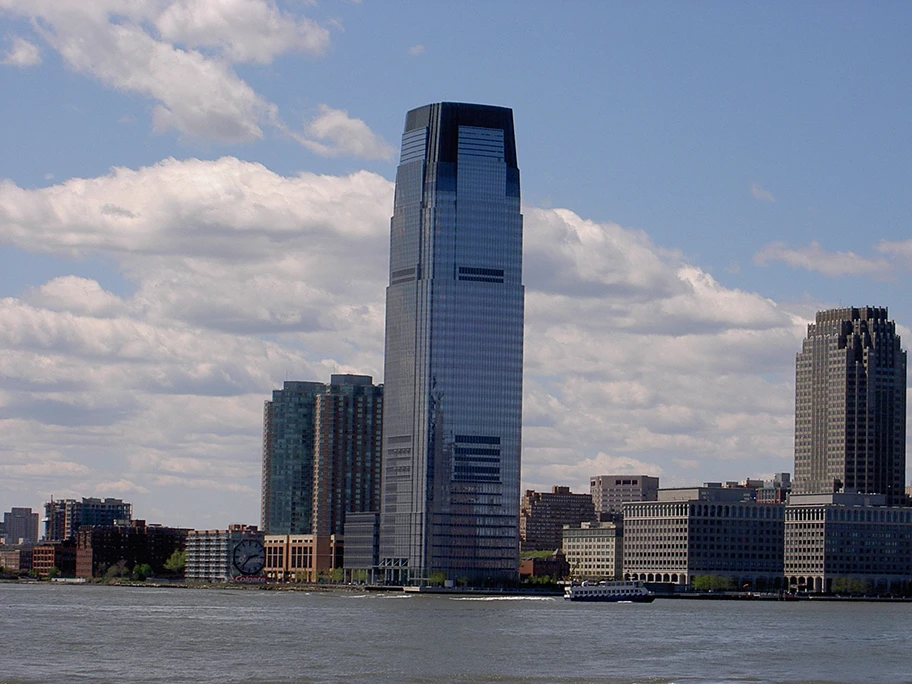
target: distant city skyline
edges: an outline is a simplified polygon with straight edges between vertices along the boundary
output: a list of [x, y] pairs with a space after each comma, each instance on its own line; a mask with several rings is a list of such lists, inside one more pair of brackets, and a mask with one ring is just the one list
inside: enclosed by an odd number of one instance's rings
[[403, 112], [421, 103], [458, 100], [513, 108], [523, 186], [525, 310], [522, 489], [585, 491], [593, 474], [626, 473], [660, 477], [664, 487], [774, 475], [792, 468], [794, 449], [794, 359], [815, 312], [848, 306], [887, 305], [906, 346], [912, 338], [912, 246], [907, 223], [912, 211], [912, 90], [907, 75], [912, 5], [838, 5], [656, 2], [382, 3], [225, 0], [218, 15], [190, 11], [200, 3], [180, 1], [0, 2], [0, 88], [9, 93], [0, 120], [0, 511], [81, 496], [129, 500], [138, 518], [210, 530], [259, 521], [263, 400], [286, 380], [321, 382], [335, 373], [365, 374], [382, 384], [386, 262]]

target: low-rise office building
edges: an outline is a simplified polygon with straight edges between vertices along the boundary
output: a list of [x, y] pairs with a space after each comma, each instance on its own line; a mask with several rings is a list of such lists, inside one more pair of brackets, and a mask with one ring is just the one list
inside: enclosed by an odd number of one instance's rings
[[844, 493], [791, 495], [785, 508], [784, 571], [790, 590], [818, 593], [885, 593], [906, 594], [912, 592], [912, 507], [885, 506], [886, 496]]
[[283, 582], [313, 582], [333, 577], [334, 571], [342, 569], [343, 544], [341, 535], [316, 536], [317, 535], [268, 535], [264, 536], [265, 560], [264, 574], [268, 580]]
[[577, 579], [611, 579], [620, 578], [622, 574], [623, 548], [623, 528], [621, 524], [610, 522], [583, 522], [577, 527], [565, 525], [563, 529], [562, 548], [569, 566], [570, 577]]
[[659, 490], [658, 501], [624, 504], [624, 532], [623, 573], [625, 579], [670, 583], [691, 586], [697, 577], [706, 576], [729, 582], [732, 586], [762, 590], [779, 589], [783, 582], [783, 553], [784, 505], [759, 503], [751, 498], [751, 490], [739, 487], [703, 487]]
[[28, 573], [32, 568], [33, 545], [19, 545], [17, 546], [8, 546], [0, 547], [0, 566], [6, 573]]
[[570, 572], [570, 567], [564, 554], [560, 549], [556, 549], [549, 557], [534, 556], [520, 559], [519, 574], [520, 578], [549, 578], [553, 581], [566, 579]]
[[376, 512], [348, 513], [344, 525], [345, 550], [343, 558], [344, 580], [350, 582], [375, 583], [379, 556], [379, 514]]

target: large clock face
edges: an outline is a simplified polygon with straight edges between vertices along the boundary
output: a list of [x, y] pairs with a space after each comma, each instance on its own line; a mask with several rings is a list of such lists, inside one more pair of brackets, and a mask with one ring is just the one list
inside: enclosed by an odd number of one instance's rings
[[234, 567], [241, 573], [245, 575], [252, 575], [260, 572], [263, 568], [265, 564], [265, 554], [263, 545], [257, 540], [251, 540], [240, 541], [234, 548], [232, 560]]

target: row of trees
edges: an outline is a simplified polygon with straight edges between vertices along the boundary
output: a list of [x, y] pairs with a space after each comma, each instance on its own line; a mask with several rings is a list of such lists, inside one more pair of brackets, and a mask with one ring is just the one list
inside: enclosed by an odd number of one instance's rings
[[[871, 595], [886, 592], [886, 588], [879, 590], [868, 580], [843, 577], [837, 577], [832, 580], [830, 593], [836, 594], [858, 596]], [[739, 588], [731, 577], [714, 575], [699, 575], [693, 577], [691, 587], [697, 591], [735, 591]]]
[[[142, 582], [153, 575], [153, 569], [149, 563], [137, 563], [131, 568], [124, 559], [108, 568], [104, 575], [104, 579], [108, 581], [115, 580], [126, 580]], [[183, 574], [186, 562], [186, 551], [175, 550], [162, 566], [167, 574], [175, 576]]]
[[[131, 568], [126, 560], [122, 560], [107, 568], [103, 576], [104, 580], [121, 580], [144, 581], [153, 575], [153, 568], [147, 563], [136, 563]], [[162, 566], [166, 574], [174, 576], [183, 575], [187, 554], [183, 551], [175, 551]], [[13, 571], [0, 566], [0, 578], [7, 579], [15, 579], [26, 575], [33, 578], [39, 578], [39, 572], [36, 568], [26, 572]], [[61, 570], [56, 566], [49, 569], [46, 575], [47, 579], [52, 580], [62, 575]]]

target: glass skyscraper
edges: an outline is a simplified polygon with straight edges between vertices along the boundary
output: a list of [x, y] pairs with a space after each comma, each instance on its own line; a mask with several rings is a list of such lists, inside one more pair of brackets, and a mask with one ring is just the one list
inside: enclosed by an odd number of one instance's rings
[[346, 513], [376, 511], [379, 506], [383, 387], [373, 385], [371, 376], [347, 374], [333, 374], [329, 385], [318, 382], [285, 381], [283, 389], [273, 391], [272, 400], [264, 403], [264, 420], [261, 527], [269, 535], [316, 535], [322, 537], [343, 533]]
[[522, 221], [512, 111], [506, 108], [460, 103], [436, 103], [407, 113], [397, 176], [390, 242], [390, 277], [386, 301], [383, 484], [380, 529], [380, 566], [386, 581], [407, 584], [441, 580], [478, 585], [514, 581], [517, 575], [521, 435], [524, 288], [522, 284]]
[[267, 534], [313, 534], [313, 499], [316, 402], [318, 396], [326, 391], [326, 385], [318, 382], [296, 381], [285, 381], [282, 389], [273, 391], [272, 400], [264, 402], [264, 420], [261, 519], [261, 529]]
[[906, 396], [906, 352], [902, 350], [900, 339], [885, 307], [838, 308], [817, 312], [815, 323], [808, 325], [808, 333], [796, 361], [795, 470], [793, 492], [799, 494], [833, 493], [839, 491], [886, 495], [888, 504], [900, 504], [904, 501]]

